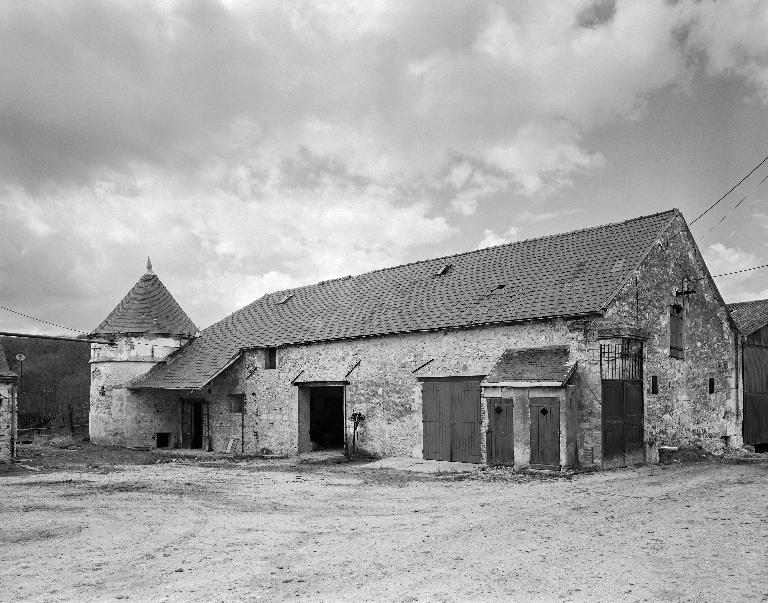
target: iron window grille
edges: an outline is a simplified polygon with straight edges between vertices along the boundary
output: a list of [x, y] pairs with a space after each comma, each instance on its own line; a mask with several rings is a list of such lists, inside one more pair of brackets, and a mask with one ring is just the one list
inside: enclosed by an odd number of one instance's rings
[[615, 344], [602, 344], [599, 346], [600, 356], [600, 362], [601, 378], [607, 380], [642, 380], [643, 358], [642, 351], [634, 351], [629, 345]]

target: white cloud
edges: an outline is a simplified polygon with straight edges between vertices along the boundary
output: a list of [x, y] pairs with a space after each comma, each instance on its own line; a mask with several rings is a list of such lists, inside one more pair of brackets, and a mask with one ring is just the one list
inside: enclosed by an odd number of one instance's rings
[[[767, 263], [761, 260], [757, 254], [734, 247], [729, 247], [721, 243], [713, 243], [703, 250], [703, 256], [712, 275], [724, 274]], [[723, 298], [729, 303], [768, 297], [760, 284], [759, 276], [752, 272], [745, 272], [716, 278], [715, 280]]]
[[687, 23], [687, 44], [690, 49], [703, 52], [707, 62], [708, 69], [715, 74], [729, 74], [743, 77], [752, 83], [764, 101], [768, 101], [768, 18], [768, 4], [762, 1], [720, 2], [711, 1], [696, 3], [688, 1], [684, 6], [684, 12]]
[[515, 241], [518, 237], [519, 233], [519, 229], [513, 226], [512, 226], [502, 234], [498, 234], [491, 229], [485, 229], [482, 240], [478, 243], [477, 248], [478, 249], [509, 243]]
[[478, 204], [477, 200], [473, 194], [462, 193], [456, 196], [451, 202], [451, 206], [454, 211], [462, 215], [467, 216], [475, 214], [477, 210]]
[[[170, 290], [189, 293], [179, 300], [202, 327], [264, 291], [405, 261], [422, 249], [459, 233], [453, 224], [478, 219], [484, 202], [517, 193], [537, 199], [568, 188], [578, 175], [595, 174], [610, 162], [585, 134], [593, 127], [642, 116], [649, 95], [680, 83], [697, 67], [691, 56], [701, 54], [710, 73], [736, 75], [766, 90], [766, 3], [694, 2], [567, 2], [506, 3], [490, 0], [369, 3], [339, 2], [107, 2], [86, 1], [54, 5], [18, 2], [4, 5], [0, 57], [0, 205], [5, 217], [0, 268], [6, 302], [50, 316], [67, 316], [78, 326], [93, 327], [137, 278], [149, 253]], [[486, 229], [481, 246], [514, 240], [519, 232], [513, 228], [501, 233]], [[555, 212], [549, 210], [519, 215], [522, 221], [551, 219]], [[716, 262], [731, 252], [717, 247], [708, 252]]]

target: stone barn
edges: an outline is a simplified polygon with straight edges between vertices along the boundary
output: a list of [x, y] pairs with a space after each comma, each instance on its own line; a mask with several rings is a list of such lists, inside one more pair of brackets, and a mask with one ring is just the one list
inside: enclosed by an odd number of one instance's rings
[[19, 377], [9, 368], [3, 347], [0, 344], [0, 462], [11, 462], [15, 457], [17, 410], [16, 388]]
[[[350, 443], [353, 412], [365, 417], [356, 434], [359, 447], [378, 455], [408, 455], [454, 461], [562, 468], [576, 465], [610, 467], [653, 459], [657, 445], [699, 444], [709, 448], [741, 444], [740, 408], [736, 391], [735, 328], [681, 213], [672, 210], [636, 219], [417, 262], [268, 294], [194, 336], [194, 326], [164, 291], [165, 305], [150, 306], [120, 302], [121, 327], [108, 318], [93, 334], [120, 336], [117, 348], [93, 344], [92, 426], [102, 441], [152, 447], [174, 446], [262, 454], [293, 455], [318, 449], [343, 448]], [[163, 306], [173, 307], [173, 327], [154, 328]]]
[[762, 450], [768, 450], [768, 300], [763, 299], [731, 304], [728, 307], [739, 331], [740, 336], [737, 359], [739, 360], [742, 387], [741, 389], [743, 404], [743, 435], [744, 443], [753, 445]]

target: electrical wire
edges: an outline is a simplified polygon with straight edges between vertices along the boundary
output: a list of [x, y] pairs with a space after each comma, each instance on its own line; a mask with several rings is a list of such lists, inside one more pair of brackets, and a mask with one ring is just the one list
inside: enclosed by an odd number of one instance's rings
[[26, 314], [4, 306], [0, 306], [0, 309], [10, 312], [28, 319], [35, 320], [48, 325], [82, 334], [88, 334], [81, 330], [75, 329], [54, 323], [50, 322], [34, 316]]
[[768, 264], [764, 264], [758, 266], [750, 267], [730, 272], [714, 275], [711, 276], [714, 278], [732, 275], [744, 272], [760, 269], [768, 267]]
[[720, 198], [693, 220], [689, 224], [691, 226], [716, 206], [728, 196], [732, 192], [748, 178], [758, 169], [764, 164], [768, 161], [768, 154], [759, 164], [758, 164], [734, 186]]
[[701, 237], [702, 241], [716, 228], [726, 219], [733, 214], [736, 209], [750, 196], [755, 194], [762, 184], [767, 180], [768, 180], [768, 176], [765, 176], [754, 188], [751, 192], [746, 195], [726, 214], [715, 224], [705, 233]]

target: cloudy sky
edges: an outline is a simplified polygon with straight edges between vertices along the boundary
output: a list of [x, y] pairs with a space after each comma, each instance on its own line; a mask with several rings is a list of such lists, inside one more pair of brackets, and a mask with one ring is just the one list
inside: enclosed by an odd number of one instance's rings
[[[148, 254], [159, 276], [201, 329], [269, 291], [429, 257], [625, 219], [678, 207], [690, 222], [768, 154], [768, 2], [533, 1], [515, 2], [429, 0], [360, 2], [114, 2], [2, 0], [0, 12], [0, 305], [67, 326], [93, 330], [142, 274]], [[768, 163], [692, 228], [714, 274], [768, 262], [768, 172]], [[727, 302], [768, 295], [768, 269], [717, 279]], [[62, 332], [0, 310], [0, 330]]]

